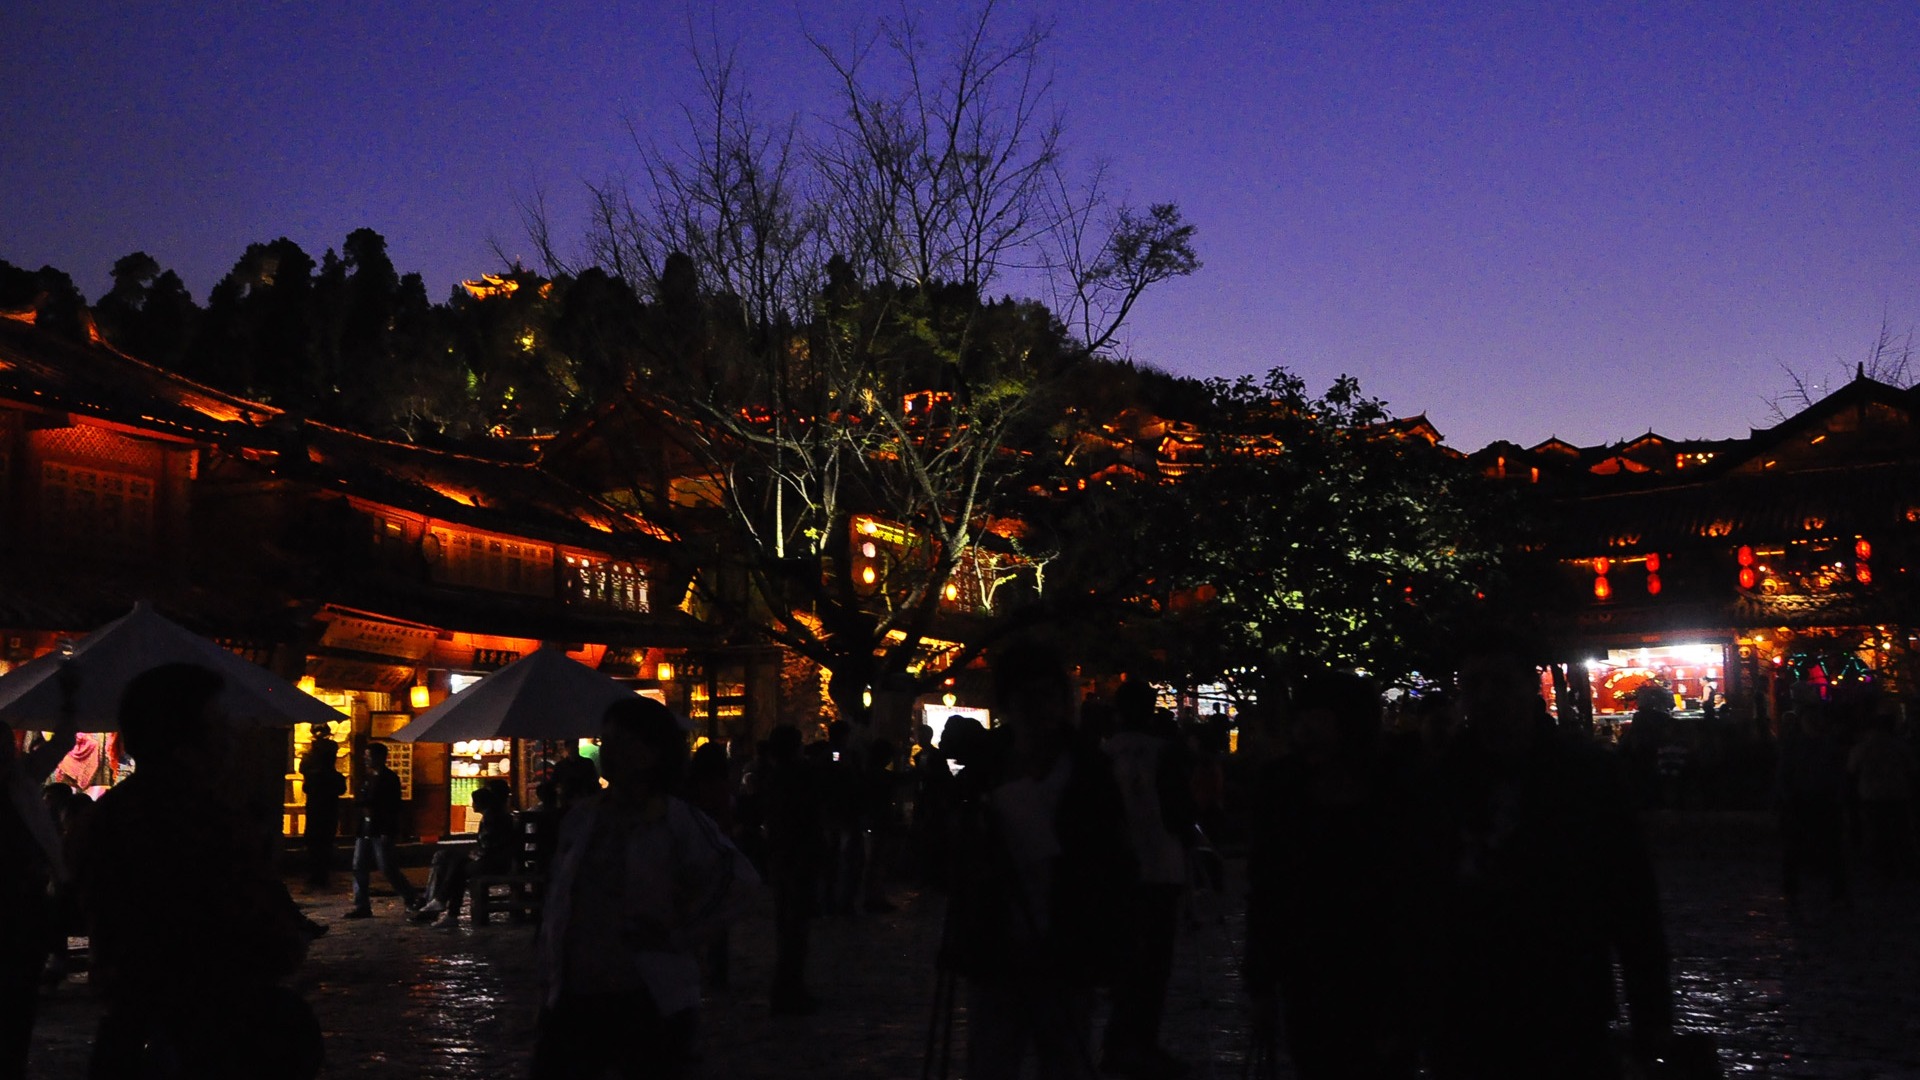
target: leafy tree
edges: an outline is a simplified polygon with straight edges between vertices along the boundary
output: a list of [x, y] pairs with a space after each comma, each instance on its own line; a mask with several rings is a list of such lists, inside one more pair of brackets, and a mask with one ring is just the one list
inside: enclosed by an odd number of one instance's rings
[[35, 325], [72, 340], [86, 340], [84, 297], [67, 274], [51, 266], [43, 266], [37, 271], [28, 271], [0, 260], [0, 308], [18, 310], [30, 308], [35, 312]]
[[1238, 671], [1269, 675], [1307, 664], [1362, 668], [1391, 682], [1430, 665], [1455, 619], [1475, 609], [1478, 589], [1496, 558], [1503, 515], [1493, 493], [1463, 459], [1393, 423], [1382, 402], [1365, 395], [1352, 377], [1340, 377], [1323, 395], [1312, 395], [1299, 376], [1277, 367], [1263, 378], [1213, 381], [1214, 413], [1197, 468], [1181, 477], [1175, 489], [1187, 510], [1180, 527], [1150, 539], [1159, 564], [1171, 569], [1169, 589], [1200, 587], [1218, 597], [1180, 615], [1181, 632], [1166, 639], [1185, 647], [1180, 662], [1192, 675], [1207, 678]]
[[116, 261], [112, 269], [113, 286], [93, 308], [96, 323], [109, 341], [131, 355], [163, 367], [178, 369], [191, 343], [201, 312], [176, 272], [162, 269], [153, 257], [144, 252], [133, 252]]
[[250, 245], [237, 263], [210, 293], [202, 332], [189, 356], [187, 373], [216, 386], [302, 412], [312, 412], [331, 392], [330, 373], [310, 362], [313, 342], [312, 307], [314, 260], [292, 241], [283, 237], [269, 243]]

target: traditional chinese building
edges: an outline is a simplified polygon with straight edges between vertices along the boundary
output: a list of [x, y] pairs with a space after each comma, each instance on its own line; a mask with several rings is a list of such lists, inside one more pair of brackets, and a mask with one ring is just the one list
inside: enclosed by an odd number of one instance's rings
[[1920, 549], [1920, 394], [1861, 377], [1793, 417], [1734, 441], [1680, 441], [1652, 433], [1612, 446], [1579, 448], [1554, 439], [1531, 448], [1496, 442], [1472, 458], [1486, 474], [1523, 486], [1536, 529], [1525, 549], [1513, 553], [1514, 596], [1568, 664], [1559, 696], [1603, 722], [1629, 715], [1637, 688], [1653, 682], [1673, 693], [1683, 714], [1715, 707], [1735, 716], [1775, 721], [1793, 688], [1827, 697], [1851, 683], [1909, 692], [1915, 672], [1915, 568]]
[[[684, 708], [695, 693], [673, 677], [712, 635], [680, 607], [690, 570], [677, 564], [668, 538], [637, 516], [569, 486], [533, 461], [391, 443], [288, 415], [273, 407], [217, 392], [118, 353], [96, 337], [75, 342], [36, 328], [29, 312], [0, 320], [0, 639], [15, 664], [109, 621], [143, 598], [184, 624], [308, 687], [341, 710], [342, 766], [351, 772], [354, 748], [385, 736], [449, 692], [549, 641], [564, 643], [574, 657]], [[420, 835], [432, 836], [460, 826], [465, 789], [492, 777], [508, 778], [522, 796], [554, 747], [527, 744], [469, 747], [394, 744]], [[311, 733], [291, 732], [284, 764], [284, 825], [297, 833], [304, 805], [295, 770]], [[111, 762], [91, 781], [112, 782]]]

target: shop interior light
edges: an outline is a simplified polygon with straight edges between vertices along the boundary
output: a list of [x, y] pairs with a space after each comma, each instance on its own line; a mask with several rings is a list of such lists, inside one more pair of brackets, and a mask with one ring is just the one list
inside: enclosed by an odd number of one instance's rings
[[315, 677], [311, 675], [303, 675], [298, 681], [298, 687], [302, 692], [312, 695], [316, 693], [317, 689], [317, 681]]

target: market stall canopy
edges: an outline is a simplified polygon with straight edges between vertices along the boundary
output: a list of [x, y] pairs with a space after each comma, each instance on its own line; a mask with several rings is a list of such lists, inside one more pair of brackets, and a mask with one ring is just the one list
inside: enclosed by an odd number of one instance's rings
[[562, 739], [598, 736], [603, 714], [609, 705], [633, 696], [635, 690], [571, 658], [557, 646], [544, 645], [531, 654], [491, 674], [431, 708], [393, 734], [395, 741], [444, 743], [495, 738]]
[[135, 676], [161, 665], [182, 662], [198, 664], [219, 674], [226, 683], [217, 703], [234, 719], [264, 726], [288, 726], [299, 723], [322, 724], [341, 719], [341, 714], [288, 681], [164, 617], [142, 601], [127, 615], [74, 642], [69, 656], [56, 651], [30, 661], [0, 678], [0, 717], [17, 729], [54, 730], [64, 711], [60, 672], [63, 663], [70, 663], [74, 676], [74, 712], [80, 731], [118, 731], [118, 709], [124, 689]]

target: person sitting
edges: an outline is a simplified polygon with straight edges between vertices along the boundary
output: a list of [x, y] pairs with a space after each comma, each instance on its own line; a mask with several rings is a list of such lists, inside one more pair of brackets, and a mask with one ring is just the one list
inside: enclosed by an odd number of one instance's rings
[[504, 782], [496, 780], [472, 792], [471, 805], [480, 816], [475, 845], [442, 846], [434, 855], [426, 891], [427, 899], [413, 916], [416, 921], [425, 922], [431, 920], [436, 928], [456, 927], [469, 881], [476, 875], [506, 874], [513, 870], [518, 838], [514, 822], [508, 806], [509, 790]]

